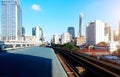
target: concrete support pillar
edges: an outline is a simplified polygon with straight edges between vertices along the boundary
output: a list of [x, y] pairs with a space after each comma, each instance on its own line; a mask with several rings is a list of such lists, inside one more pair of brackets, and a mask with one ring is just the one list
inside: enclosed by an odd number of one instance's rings
[[14, 50], [16, 48], [16, 44], [15, 44], [12, 45]]
[[24, 45], [20, 44], [20, 48], [24, 47], [22, 46]]
[[26, 43], [25, 46], [26, 47], [28, 47]]
[[5, 48], [4, 49], [5, 45], [0, 45], [0, 51], [3, 51]]

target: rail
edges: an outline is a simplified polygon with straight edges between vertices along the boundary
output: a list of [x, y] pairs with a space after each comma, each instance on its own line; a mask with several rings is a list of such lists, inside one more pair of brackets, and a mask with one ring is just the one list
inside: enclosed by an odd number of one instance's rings
[[96, 58], [90, 56], [82, 53], [79, 53], [65, 49], [61, 48], [54, 48], [53, 46], [53, 50], [54, 49], [60, 53], [60, 54], [64, 56], [64, 58], [65, 58], [70, 61], [71, 61], [71, 64], [74, 65], [74, 68], [78, 67], [76, 66], [81, 66], [88, 70], [90, 73], [90, 75], [94, 75], [94, 77], [110, 77], [108, 76], [113, 77], [120, 77], [120, 66], [113, 64], [109, 62], [109, 63], [105, 61], [100, 60]]

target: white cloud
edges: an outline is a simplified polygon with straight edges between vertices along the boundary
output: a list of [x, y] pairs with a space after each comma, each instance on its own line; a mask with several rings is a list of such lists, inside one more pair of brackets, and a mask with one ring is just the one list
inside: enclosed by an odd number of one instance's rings
[[37, 11], [41, 11], [42, 10], [40, 6], [41, 5], [33, 4], [32, 7], [33, 10]]

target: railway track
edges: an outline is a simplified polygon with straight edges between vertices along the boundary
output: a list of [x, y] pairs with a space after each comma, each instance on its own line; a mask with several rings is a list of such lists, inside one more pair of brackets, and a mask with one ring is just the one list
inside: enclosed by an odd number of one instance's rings
[[66, 59], [58, 52], [56, 52], [56, 54], [58, 58], [66, 72], [68, 76], [69, 77], [80, 77], [82, 75], [79, 74], [77, 69], [75, 68], [74, 67], [70, 62]]
[[[57, 48], [52, 48], [55, 49], [58, 53], [59, 51], [59, 54], [63, 56], [65, 60], [66, 59], [67, 60], [66, 65], [67, 63], [74, 69], [72, 70], [76, 70], [76, 69], [78, 70], [73, 72], [77, 72], [76, 73], [78, 72], [80, 74], [78, 74], [79, 76], [77, 77], [120, 77], [120, 66], [110, 63], [109, 63], [105, 61], [100, 60], [96, 58], [92, 57], [82, 53], [78, 53], [73, 51], [65, 50], [67, 49]], [[78, 68], [81, 67], [85, 68], [86, 71], [84, 72], [87, 74], [83, 75], [82, 75], [77, 68]]]

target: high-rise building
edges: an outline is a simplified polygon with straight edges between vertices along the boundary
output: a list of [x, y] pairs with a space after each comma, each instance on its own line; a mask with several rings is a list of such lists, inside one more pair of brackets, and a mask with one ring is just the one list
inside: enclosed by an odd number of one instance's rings
[[75, 37], [75, 31], [74, 27], [68, 27], [68, 33], [72, 35], [72, 39], [76, 38]]
[[26, 28], [22, 27], [22, 41], [25, 41], [26, 37], [25, 39], [25, 29]]
[[53, 36], [52, 43], [55, 44], [60, 44], [60, 36], [58, 34], [54, 34]]
[[35, 26], [37, 27], [32, 28], [32, 36], [35, 36], [36, 40], [36, 45], [40, 45], [43, 41], [44, 40], [42, 28], [39, 27], [39, 26]]
[[71, 42], [72, 37], [71, 36], [68, 32], [66, 32], [62, 34], [61, 39], [61, 43], [64, 44], [70, 42]]
[[83, 13], [80, 13], [79, 24], [79, 36], [82, 37], [86, 35], [83, 33], [85, 33], [84, 30], [84, 17]]
[[26, 28], [22, 27], [22, 36], [25, 36], [25, 29]]
[[118, 25], [118, 29], [119, 30], [115, 31], [115, 36], [114, 34], [115, 38], [115, 41], [120, 41], [120, 21], [119, 21]]
[[105, 25], [102, 21], [98, 20], [93, 21], [95, 22], [90, 22], [88, 26], [87, 25], [86, 33], [87, 31], [86, 36], [87, 41], [86, 39], [87, 43], [86, 41], [87, 45], [94, 45], [104, 41], [105, 39], [105, 35], [104, 28], [105, 26], [103, 25]]
[[119, 22], [119, 30], [118, 33], [119, 31], [118, 37], [119, 42], [120, 40], [120, 20]]
[[107, 25], [109, 24], [105, 23], [105, 37], [106, 35], [108, 40], [106, 42], [114, 41], [115, 36], [115, 32], [112, 27], [111, 27]]
[[1, 24], [1, 39], [4, 41], [20, 41], [22, 38], [22, 11], [20, 3], [20, 0], [2, 0], [2, 9]]
[[84, 17], [83, 13], [80, 13], [79, 22], [79, 35], [76, 37], [74, 43], [75, 41], [76, 46], [80, 46], [85, 44], [86, 42], [85, 30], [84, 21]]

